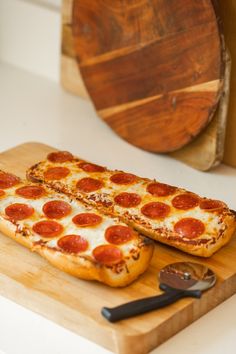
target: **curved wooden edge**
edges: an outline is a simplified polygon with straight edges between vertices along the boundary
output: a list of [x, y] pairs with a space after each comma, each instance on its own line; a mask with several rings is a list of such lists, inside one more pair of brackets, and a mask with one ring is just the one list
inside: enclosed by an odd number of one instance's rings
[[[206, 171], [220, 163], [222, 158], [222, 148], [224, 144], [224, 132], [225, 126], [227, 103], [223, 104], [223, 100], [227, 101], [228, 97], [224, 97], [224, 92], [222, 98], [220, 101], [219, 108], [215, 113], [211, 123], [209, 124], [201, 134], [185, 147], [169, 155], [199, 170]], [[69, 55], [71, 49], [66, 45], [68, 34], [71, 30], [71, 26], [70, 26], [72, 18], [72, 8], [73, 0], [63, 0], [62, 11], [62, 28], [66, 25], [65, 34], [62, 38], [62, 45], [64, 42], [64, 47], [66, 50], [62, 53], [61, 78], [61, 82], [64, 88], [72, 93], [83, 97], [89, 99], [89, 96], [82, 80], [75, 58]], [[226, 90], [226, 96], [229, 95], [227, 85], [229, 78], [227, 78], [227, 72], [230, 66], [228, 57], [226, 60], [226, 76], [223, 90]], [[216, 9], [215, 0], [213, 0], [213, 5], [215, 6], [215, 10], [218, 14], [218, 8]], [[219, 26], [223, 27], [217, 14]], [[224, 113], [220, 114], [221, 109]]]
[[222, 89], [222, 93], [217, 110], [212, 121], [202, 133], [186, 146], [179, 150], [170, 154], [170, 156], [174, 157], [191, 166], [202, 171], [207, 171], [215, 167], [220, 164], [223, 158], [224, 154], [225, 133], [226, 131], [228, 107], [230, 92], [230, 85], [231, 63], [230, 53], [226, 49], [225, 56], [225, 70], [224, 77], [225, 77]]
[[[0, 168], [4, 170], [11, 170], [12, 173], [16, 173], [20, 178], [25, 178], [25, 173], [26, 169], [30, 167], [29, 162], [29, 152], [30, 150], [34, 151], [34, 161], [39, 161], [44, 158], [47, 154], [56, 149], [45, 144], [37, 142], [25, 142], [27, 143], [20, 144], [12, 148], [7, 150], [0, 153], [1, 157], [0, 164]], [[17, 166], [17, 172], [16, 167], [15, 161], [16, 155], [21, 155], [21, 162], [20, 166]], [[7, 164], [4, 162], [7, 161]], [[18, 172], [20, 169], [20, 173]]]
[[233, 167], [236, 167], [236, 153], [235, 155], [236, 147], [236, 141], [235, 137], [236, 131], [236, 102], [235, 98], [236, 92], [236, 37], [236, 23], [235, 19], [236, 15], [236, 2], [233, 0], [228, 1], [222, 0], [218, 0], [219, 4], [219, 7], [224, 28], [225, 38], [226, 44], [229, 49], [232, 60], [232, 71], [230, 87], [231, 94], [230, 92], [229, 108], [227, 125], [226, 130], [225, 150], [223, 160], [224, 163]]

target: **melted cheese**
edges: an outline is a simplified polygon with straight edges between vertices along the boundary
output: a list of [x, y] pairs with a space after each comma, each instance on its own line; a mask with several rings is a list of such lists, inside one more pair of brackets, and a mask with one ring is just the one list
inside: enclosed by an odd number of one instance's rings
[[[126, 217], [127, 213], [131, 219], [138, 224], [146, 225], [154, 231], [161, 228], [170, 232], [174, 232], [174, 227], [175, 223], [184, 218], [194, 218], [203, 222], [205, 226], [205, 232], [197, 239], [211, 239], [218, 236], [225, 228], [225, 226], [221, 214], [203, 210], [198, 206], [188, 210], [179, 210], [173, 207], [171, 201], [175, 196], [186, 192], [184, 189], [177, 188], [175, 192], [172, 195], [163, 197], [157, 197], [150, 194], [146, 191], [147, 185], [153, 181], [137, 177], [137, 181], [134, 183], [126, 185], [115, 184], [110, 181], [111, 176], [120, 171], [111, 171], [107, 170], [101, 173], [88, 173], [78, 168], [78, 163], [67, 162], [57, 165], [63, 165], [69, 168], [71, 172], [70, 175], [59, 181], [71, 192], [73, 192], [73, 187], [75, 187], [78, 180], [85, 177], [97, 178], [103, 181], [104, 185], [102, 188], [97, 191], [89, 193], [83, 193], [77, 191], [78, 195], [85, 199], [86, 201], [91, 202], [91, 199], [96, 202], [103, 201], [110, 201], [113, 205], [115, 214]], [[170, 212], [168, 216], [162, 219], [155, 220], [147, 217], [142, 214], [141, 209], [144, 205], [151, 202], [162, 202], [170, 206]], [[137, 207], [131, 208], [125, 208], [118, 205], [114, 204], [114, 197], [123, 192], [136, 193], [143, 199]], [[46, 160], [40, 164], [39, 168], [42, 174], [49, 167], [55, 166], [58, 164], [54, 164]]]
[[[14, 190], [26, 184], [22, 184], [5, 190], [6, 195], [0, 198], [0, 215], [5, 218], [8, 218], [5, 214], [5, 208], [11, 204], [16, 203], [21, 203], [31, 205], [34, 209], [34, 213], [31, 217], [24, 220], [17, 221], [17, 226], [21, 229], [25, 227], [30, 230], [30, 235], [28, 236], [32, 242], [36, 242], [42, 240], [46, 242], [46, 246], [50, 248], [58, 248], [57, 243], [60, 238], [64, 236], [73, 234], [83, 236], [88, 242], [88, 247], [86, 251], [80, 253], [80, 255], [86, 255], [92, 257], [92, 253], [93, 249], [100, 245], [109, 244], [104, 237], [106, 229], [110, 226], [115, 225], [126, 225], [118, 220], [117, 218], [112, 218], [107, 216], [101, 215], [90, 207], [87, 207], [78, 201], [72, 200], [66, 196], [54, 193], [53, 194], [49, 193], [45, 196], [43, 196], [38, 199], [29, 199], [16, 195]], [[44, 220], [49, 220], [44, 214], [42, 209], [45, 203], [54, 200], [63, 200], [70, 204], [72, 211], [68, 216], [60, 219], [52, 219], [63, 225], [63, 232], [60, 236], [49, 238], [44, 238], [35, 233], [32, 228], [35, 223]], [[98, 225], [90, 227], [79, 227], [72, 222], [72, 218], [76, 215], [82, 213], [86, 213], [91, 212], [98, 214], [102, 217], [102, 222]], [[139, 238], [135, 238], [124, 244], [118, 246], [125, 257], [129, 255], [132, 249], [137, 250], [138, 246]], [[15, 232], [16, 226], [10, 223], [13, 227]]]

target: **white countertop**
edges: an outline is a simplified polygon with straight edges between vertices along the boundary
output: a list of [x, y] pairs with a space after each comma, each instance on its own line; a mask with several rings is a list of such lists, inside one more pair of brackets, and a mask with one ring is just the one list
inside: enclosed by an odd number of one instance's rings
[[[236, 209], [236, 169], [222, 165], [208, 173], [199, 172], [171, 158], [142, 151], [128, 144], [113, 133], [96, 115], [90, 103], [63, 91], [58, 84], [41, 77], [20, 70], [5, 64], [0, 64], [0, 121], [1, 125], [0, 142], [0, 151], [8, 149], [18, 144], [29, 141], [36, 141], [45, 143], [61, 149], [68, 150], [91, 161], [114, 168], [118, 168], [149, 177], [158, 179], [171, 184], [184, 187], [202, 195], [226, 201], [230, 207]], [[104, 354], [109, 352], [93, 343], [0, 296], [0, 350], [7, 354], [67, 354], [89, 353]], [[228, 354], [235, 354], [236, 314], [236, 295], [235, 295], [159, 347], [152, 352], [156, 354], [179, 354], [220, 354], [224, 352]]]

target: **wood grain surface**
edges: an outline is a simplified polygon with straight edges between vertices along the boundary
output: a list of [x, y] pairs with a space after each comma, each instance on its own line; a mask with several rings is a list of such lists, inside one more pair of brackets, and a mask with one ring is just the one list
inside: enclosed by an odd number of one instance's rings
[[[188, 164], [197, 169], [206, 171], [220, 163], [223, 157], [224, 151], [224, 144], [227, 109], [229, 93], [230, 71], [230, 59], [228, 54], [226, 61], [226, 65], [224, 87], [220, 101], [220, 104], [211, 122], [194, 140], [183, 147], [172, 153], [170, 155]], [[73, 94], [78, 95], [89, 100], [89, 95], [86, 89], [77, 64], [73, 41], [72, 28], [72, 18], [73, 0], [63, 0], [62, 9], [62, 39], [61, 62], [61, 83], [64, 88]], [[105, 119], [109, 119], [104, 110], [103, 114]], [[114, 110], [114, 114], [118, 114], [119, 110]], [[129, 108], [133, 107], [132, 104], [128, 106]], [[118, 124], [118, 122], [114, 122], [114, 124]]]
[[162, 0], [140, 0], [124, 1], [100, 0], [96, 1], [82, 0], [74, 0], [72, 11], [72, 39], [74, 43], [74, 52], [86, 87], [99, 115], [123, 138], [133, 144], [146, 150], [157, 152], [164, 152], [176, 150], [185, 145], [201, 132], [212, 118], [221, 93], [224, 68], [224, 48], [219, 31], [220, 30], [211, 0], [200, 0], [196, 2], [189, 0], [172, 1]]
[[230, 93], [229, 108], [227, 124], [225, 144], [224, 162], [236, 168], [236, 103], [236, 45], [236, 2], [233, 0], [219, 0], [219, 8], [221, 16], [223, 23], [223, 29], [225, 34], [225, 38], [226, 44], [229, 50], [232, 62], [232, 70], [230, 84]]
[[[220, 98], [219, 104], [212, 120], [205, 130], [192, 141], [182, 148], [169, 154], [171, 156], [182, 161], [195, 168], [203, 171], [207, 171], [218, 165], [222, 162], [224, 155], [224, 150], [225, 143], [226, 129], [229, 118], [228, 113], [230, 92], [231, 72], [231, 62], [230, 53], [226, 50], [224, 82], [221, 99]], [[231, 120], [235, 119], [232, 115]]]
[[[209, 259], [196, 258], [163, 245], [157, 244], [151, 264], [147, 272], [131, 285], [122, 289], [114, 289], [95, 282], [88, 282], [74, 278], [60, 271], [49, 264], [42, 258], [5, 236], [0, 234], [0, 294], [36, 312], [116, 353], [129, 354], [132, 347], [132, 354], [143, 354], [153, 349], [236, 292], [236, 237], [234, 236], [230, 243]], [[205, 292], [201, 299], [183, 299], [168, 307], [150, 313], [113, 324], [107, 322], [100, 314], [101, 308], [105, 306], [112, 307], [136, 299], [161, 293], [158, 287], [157, 274], [163, 266], [176, 261], [196, 261], [206, 265], [216, 272], [218, 280], [215, 287]], [[24, 177], [26, 169], [33, 164], [45, 157], [54, 148], [38, 143], [26, 143], [0, 154], [0, 168]]]

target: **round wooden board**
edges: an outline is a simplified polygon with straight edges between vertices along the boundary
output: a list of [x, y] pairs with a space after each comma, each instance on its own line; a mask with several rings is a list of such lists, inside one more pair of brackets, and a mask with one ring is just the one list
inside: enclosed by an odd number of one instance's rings
[[122, 137], [133, 144], [147, 150], [157, 152], [167, 152], [176, 150], [185, 145], [201, 132], [210, 121], [215, 111], [221, 93], [224, 70], [224, 48], [212, 0], [115, 0], [73, 0], [72, 27], [74, 48], [79, 68], [87, 89], [99, 115]]

